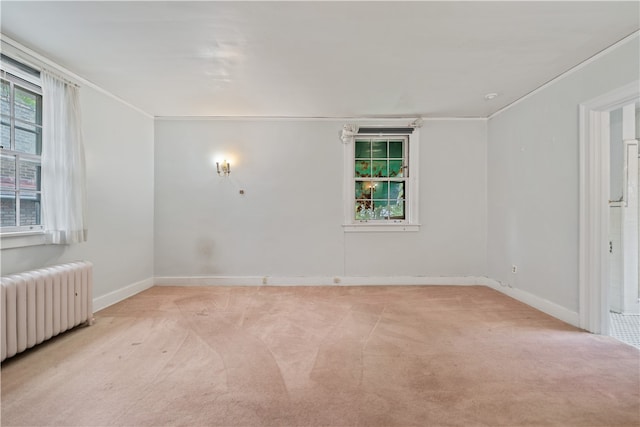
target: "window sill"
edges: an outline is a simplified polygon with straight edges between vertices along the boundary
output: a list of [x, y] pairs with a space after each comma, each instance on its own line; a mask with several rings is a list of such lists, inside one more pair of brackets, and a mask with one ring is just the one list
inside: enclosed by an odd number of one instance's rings
[[420, 228], [420, 224], [376, 224], [365, 223], [361, 224], [344, 224], [343, 227], [344, 232], [417, 232]]
[[45, 233], [41, 230], [36, 232], [23, 232], [5, 233], [0, 235], [0, 249], [8, 249], [40, 245], [46, 245]]

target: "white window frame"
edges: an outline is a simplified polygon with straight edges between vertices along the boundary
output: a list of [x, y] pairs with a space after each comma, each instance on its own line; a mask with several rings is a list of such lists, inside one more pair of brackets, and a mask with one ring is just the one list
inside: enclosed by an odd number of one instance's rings
[[[405, 155], [407, 159], [407, 166], [405, 170], [408, 175], [405, 181], [405, 219], [371, 220], [355, 220], [355, 180], [355, 140], [357, 136], [348, 141], [344, 141], [344, 219], [343, 228], [344, 232], [417, 232], [420, 228], [418, 207], [419, 203], [418, 197], [419, 169], [419, 128], [414, 128], [412, 132], [382, 132], [378, 134], [361, 134], [362, 137], [372, 136], [397, 137], [407, 138], [408, 149]], [[378, 127], [383, 129], [390, 126], [367, 126], [367, 128]]]
[[[0, 237], [2, 237], [2, 248], [6, 248], [26, 246], [34, 244], [42, 244], [44, 241], [44, 224], [42, 218], [42, 206], [41, 208], [41, 224], [36, 225], [12, 226], [0, 227]], [[0, 63], [0, 74], [3, 79], [9, 81], [13, 87], [17, 86], [28, 91], [36, 93], [42, 96], [42, 91], [40, 78], [22, 70], [6, 60]], [[42, 166], [41, 155], [34, 155], [11, 150], [11, 147], [1, 150], [5, 153], [16, 157], [16, 174], [17, 172], [20, 159], [29, 159], [39, 161]], [[19, 207], [19, 183], [17, 180], [16, 205], [16, 220], [18, 220], [20, 214]], [[40, 190], [39, 192], [42, 198], [42, 188], [40, 183]], [[4, 238], [11, 238], [10, 242]], [[24, 66], [31, 68], [28, 64]]]

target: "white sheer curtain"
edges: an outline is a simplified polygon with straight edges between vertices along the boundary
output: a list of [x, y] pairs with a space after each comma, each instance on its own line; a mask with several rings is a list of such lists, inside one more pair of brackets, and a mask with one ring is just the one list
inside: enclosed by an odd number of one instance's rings
[[85, 241], [87, 237], [87, 216], [85, 159], [81, 129], [79, 98], [79, 91], [77, 87], [64, 81], [44, 69], [41, 73], [43, 96], [43, 129], [42, 160], [42, 194], [43, 220], [48, 243], [59, 244], [71, 244]]

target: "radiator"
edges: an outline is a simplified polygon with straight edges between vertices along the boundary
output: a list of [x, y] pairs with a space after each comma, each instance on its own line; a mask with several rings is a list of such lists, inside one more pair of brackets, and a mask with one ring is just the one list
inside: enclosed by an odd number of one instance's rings
[[79, 261], [2, 277], [1, 286], [0, 320], [1, 326], [1, 361], [2, 361], [74, 327], [84, 323], [92, 323], [93, 316], [92, 293], [92, 266], [91, 262]]

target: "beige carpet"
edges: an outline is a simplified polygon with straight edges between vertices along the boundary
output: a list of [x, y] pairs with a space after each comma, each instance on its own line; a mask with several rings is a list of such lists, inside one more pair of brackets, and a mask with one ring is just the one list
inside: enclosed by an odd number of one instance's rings
[[569, 326], [486, 287], [401, 287], [156, 287], [96, 314], [96, 325], [78, 329], [2, 364], [2, 425], [109, 426], [262, 426], [471, 426], [476, 425], [499, 426], [557, 425], [568, 426], [640, 426], [640, 351], [608, 337], [592, 335]]

